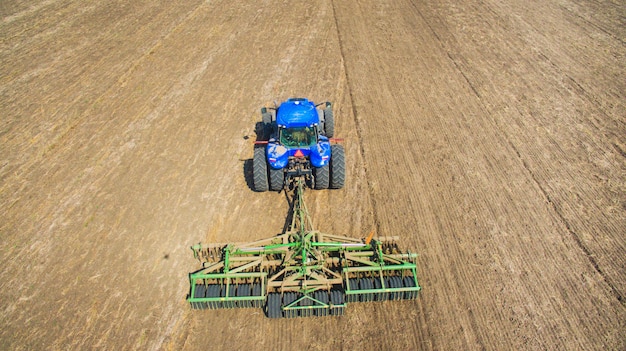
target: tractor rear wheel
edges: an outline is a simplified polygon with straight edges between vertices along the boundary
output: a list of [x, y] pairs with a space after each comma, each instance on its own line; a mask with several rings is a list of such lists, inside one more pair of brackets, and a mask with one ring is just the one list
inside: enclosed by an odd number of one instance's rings
[[329, 187], [330, 177], [329, 171], [330, 167], [331, 166], [327, 165], [326, 166], [314, 168], [314, 179], [315, 189], [317, 190], [321, 190], [326, 189]]
[[253, 168], [253, 178], [254, 190], [258, 192], [263, 192], [268, 190], [267, 162], [265, 155], [265, 147], [258, 147], [254, 149]]
[[273, 169], [270, 165], [269, 170], [269, 180], [270, 182], [269, 187], [271, 191], [280, 191], [283, 189], [284, 181], [284, 173], [283, 169], [277, 169], [279, 170]]
[[330, 175], [330, 182], [329, 187], [332, 189], [340, 189], [344, 187], [345, 181], [345, 155], [343, 145], [331, 145]]

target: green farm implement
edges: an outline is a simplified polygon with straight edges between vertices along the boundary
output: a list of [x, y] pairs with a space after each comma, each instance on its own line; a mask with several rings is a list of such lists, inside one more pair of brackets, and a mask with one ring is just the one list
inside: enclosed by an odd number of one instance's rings
[[383, 237], [373, 238], [373, 233], [363, 240], [323, 233], [314, 229], [304, 199], [304, 178], [293, 178], [292, 221], [287, 231], [277, 236], [245, 244], [224, 244], [194, 245], [192, 249], [196, 258], [201, 262], [202, 268], [190, 274], [190, 292], [187, 299], [193, 309], [246, 308], [263, 308], [268, 318], [343, 315], [347, 303], [409, 299], [416, 299], [420, 290], [416, 272], [416, 253], [402, 253], [397, 246], [395, 237]]

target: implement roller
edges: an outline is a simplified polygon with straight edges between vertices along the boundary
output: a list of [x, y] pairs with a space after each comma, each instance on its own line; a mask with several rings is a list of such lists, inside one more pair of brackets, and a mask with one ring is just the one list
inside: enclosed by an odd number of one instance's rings
[[314, 229], [304, 199], [305, 179], [296, 176], [289, 187], [293, 190], [291, 224], [286, 232], [277, 236], [245, 244], [199, 244], [192, 246], [194, 256], [202, 263], [202, 268], [190, 274], [190, 292], [187, 299], [193, 309], [248, 308], [263, 308], [267, 318], [283, 318], [343, 315], [347, 304], [353, 302], [369, 302], [408, 299], [416, 299], [421, 288], [418, 284], [416, 262], [417, 254], [400, 251], [396, 243], [397, 237], [373, 237], [373, 232], [364, 239], [359, 239], [323, 233]]

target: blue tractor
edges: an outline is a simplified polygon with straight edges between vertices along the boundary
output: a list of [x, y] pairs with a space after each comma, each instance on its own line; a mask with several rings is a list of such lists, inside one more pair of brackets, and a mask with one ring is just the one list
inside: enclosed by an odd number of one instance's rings
[[339, 189], [344, 186], [345, 178], [345, 159], [343, 146], [338, 144], [331, 144], [334, 133], [334, 121], [331, 102], [326, 102], [317, 105], [305, 98], [292, 98], [281, 103], [278, 107], [269, 109], [265, 107], [261, 109], [262, 120], [257, 131], [257, 140], [255, 144], [253, 164], [253, 180], [254, 190], [261, 192], [269, 190], [274, 191], [281, 191], [294, 177], [304, 177], [309, 187], [316, 189]]

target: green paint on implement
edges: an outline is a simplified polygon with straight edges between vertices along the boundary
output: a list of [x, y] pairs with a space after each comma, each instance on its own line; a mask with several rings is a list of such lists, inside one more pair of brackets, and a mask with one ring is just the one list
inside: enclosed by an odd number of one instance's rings
[[304, 178], [295, 178], [292, 183], [293, 193], [293, 217], [288, 231], [275, 237], [244, 244], [198, 244], [191, 247], [202, 268], [190, 274], [190, 292], [187, 299], [193, 309], [244, 308], [264, 308], [267, 316], [273, 318], [311, 316], [342, 315], [348, 302], [364, 302], [409, 299], [416, 299], [421, 288], [417, 280], [416, 253], [402, 253], [397, 246], [395, 237], [381, 237], [373, 239], [371, 235], [364, 240], [323, 233], [314, 230], [304, 199]]

